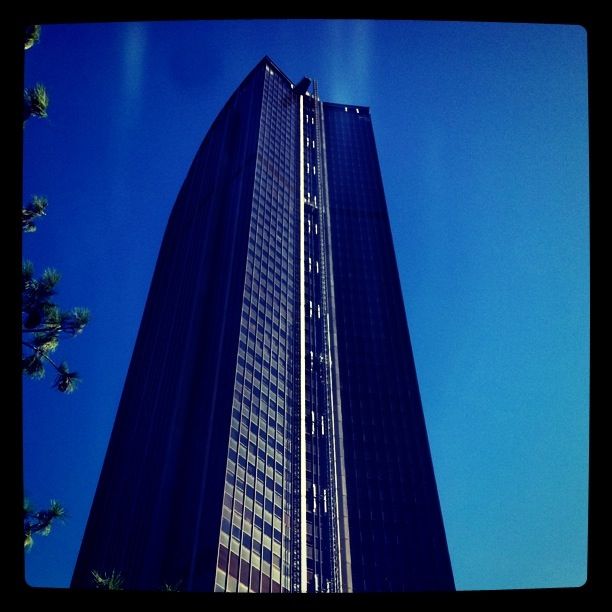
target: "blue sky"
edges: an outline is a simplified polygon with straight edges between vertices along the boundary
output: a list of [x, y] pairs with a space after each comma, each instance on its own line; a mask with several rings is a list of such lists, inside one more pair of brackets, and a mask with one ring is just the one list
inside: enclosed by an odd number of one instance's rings
[[256, 21], [164, 22], [43, 26], [41, 43], [26, 53], [25, 85], [44, 82], [51, 97], [48, 120], [29, 120], [24, 130], [24, 199], [39, 193], [49, 198], [49, 210], [36, 233], [23, 236], [23, 252], [41, 272], [48, 265], [62, 271], [58, 302], [66, 308], [83, 304], [92, 310], [92, 321], [81, 337], [63, 342], [57, 351], [84, 379], [77, 393], [66, 397], [51, 389], [52, 375], [42, 381], [24, 380], [24, 479], [27, 496], [38, 506], [58, 497], [71, 517], [47, 538], [38, 538], [26, 559], [26, 581], [35, 586], [68, 586], [111, 429], [167, 218], [194, 154], [218, 111], [246, 74], [267, 53], [295, 82], [305, 74], [317, 78], [323, 99], [370, 106], [372, 115], [424, 408], [455, 579], [459, 590], [578, 586], [586, 579], [589, 378], [589, 224], [586, 33], [581, 27], [565, 25], [381, 21]]

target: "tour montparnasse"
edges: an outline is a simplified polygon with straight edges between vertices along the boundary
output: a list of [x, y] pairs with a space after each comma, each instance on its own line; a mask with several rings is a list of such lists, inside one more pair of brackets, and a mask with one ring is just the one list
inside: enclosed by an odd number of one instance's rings
[[343, 592], [455, 590], [424, 420], [369, 108], [320, 101], [316, 82], [306, 77], [296, 85], [266, 56], [246, 77], [215, 119], [196, 155], [169, 218], [107, 452], [72, 581], [72, 588], [92, 588], [92, 572], [119, 572], [130, 590], [158, 590], [167, 583], [185, 591], [270, 592]]

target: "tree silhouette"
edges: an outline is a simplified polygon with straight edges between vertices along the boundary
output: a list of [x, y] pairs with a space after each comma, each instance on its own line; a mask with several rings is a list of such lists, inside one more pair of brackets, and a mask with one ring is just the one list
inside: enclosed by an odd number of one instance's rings
[[27, 233], [35, 232], [37, 228], [35, 220], [40, 217], [46, 215], [46, 211], [48, 203], [45, 197], [35, 195], [28, 204], [22, 207], [22, 230]]
[[109, 576], [107, 573], [101, 574], [95, 570], [92, 570], [93, 581], [96, 588], [106, 590], [123, 590], [124, 579], [120, 573], [114, 570], [113, 569]]
[[31, 117], [43, 118], [47, 117], [47, 110], [49, 103], [49, 97], [46, 89], [42, 84], [38, 83], [34, 87], [25, 89], [24, 92], [23, 117], [24, 123]]
[[40, 39], [41, 29], [41, 25], [30, 25], [25, 28], [24, 44], [24, 48], [26, 51], [38, 43]]
[[51, 531], [52, 525], [57, 520], [63, 521], [66, 515], [64, 507], [55, 500], [51, 500], [49, 508], [44, 510], [36, 511], [26, 498], [24, 501], [24, 547], [28, 550], [33, 546], [33, 536], [36, 535], [48, 536]]
[[[101, 573], [96, 570], [91, 570], [92, 581], [96, 589], [109, 590], [124, 590], [125, 580], [120, 571], [114, 569], [109, 573], [107, 572]], [[168, 583], [164, 583], [160, 591], [169, 592], [179, 592], [182, 579], [174, 584]]]
[[165, 583], [164, 584], [161, 590], [165, 592], [179, 592], [180, 590], [180, 585], [182, 581], [179, 581], [179, 582], [175, 584]]
[[81, 333], [89, 321], [89, 311], [85, 308], [74, 308], [70, 311], [63, 311], [51, 300], [56, 293], [55, 289], [60, 279], [60, 275], [55, 269], [46, 269], [40, 278], [35, 279], [33, 263], [24, 261], [22, 271], [22, 345], [26, 350], [22, 360], [22, 372], [35, 380], [45, 377], [45, 364], [49, 364], [55, 369], [57, 374], [53, 386], [63, 393], [70, 393], [74, 391], [79, 381], [78, 372], [71, 371], [65, 362], [58, 364], [49, 356], [57, 349], [61, 337], [73, 337]]

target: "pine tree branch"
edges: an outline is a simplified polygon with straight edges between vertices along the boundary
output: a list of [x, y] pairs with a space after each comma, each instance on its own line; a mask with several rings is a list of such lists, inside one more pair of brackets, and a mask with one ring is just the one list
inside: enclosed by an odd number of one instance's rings
[[40, 327], [32, 329], [22, 329], [22, 334], [35, 333], [48, 333], [54, 331], [62, 332], [61, 324], [46, 324], [45, 323], [46, 327]]
[[63, 372], [57, 364], [43, 351], [26, 341], [22, 341], [22, 345], [27, 347], [34, 351], [34, 353], [41, 357], [46, 359], [56, 370], [58, 373], [62, 374]]

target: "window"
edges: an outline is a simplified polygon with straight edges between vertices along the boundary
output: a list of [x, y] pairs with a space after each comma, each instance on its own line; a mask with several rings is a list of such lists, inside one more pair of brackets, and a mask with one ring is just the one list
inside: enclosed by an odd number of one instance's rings
[[270, 577], [264, 573], [261, 577], [261, 592], [270, 592]]
[[273, 555], [273, 566], [280, 569], [281, 563], [280, 557], [276, 555]]
[[238, 576], [238, 572], [239, 560], [238, 556], [233, 553], [230, 553], [229, 566], [229, 573], [231, 577], [237, 578]]
[[222, 532], [228, 534], [229, 536], [230, 530], [230, 524], [229, 520], [223, 518], [221, 528]]
[[221, 545], [219, 548], [219, 552], [218, 567], [224, 571], [227, 566], [229, 552], [227, 548], [225, 546]]
[[259, 592], [259, 585], [260, 573], [258, 569], [252, 568], [251, 573], [251, 590], [255, 592]]

